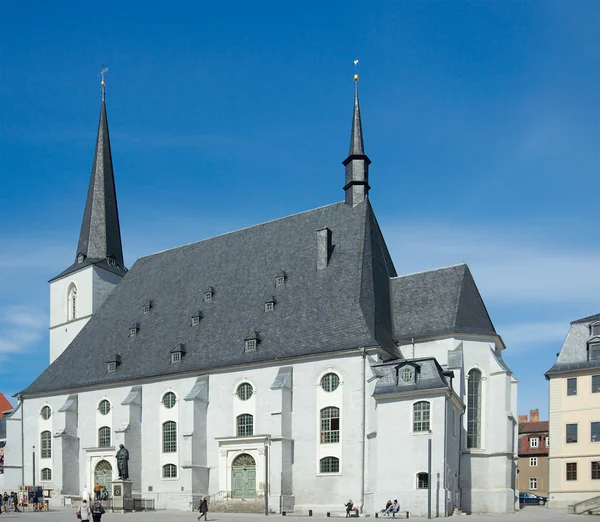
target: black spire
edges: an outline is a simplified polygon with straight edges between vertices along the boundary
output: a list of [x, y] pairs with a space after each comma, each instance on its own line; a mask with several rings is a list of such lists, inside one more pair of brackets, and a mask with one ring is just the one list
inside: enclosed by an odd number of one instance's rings
[[355, 75], [355, 89], [353, 119], [351, 135], [349, 155], [343, 162], [346, 169], [346, 183], [344, 187], [346, 195], [345, 200], [346, 204], [355, 206], [367, 198], [370, 187], [368, 183], [368, 167], [371, 162], [364, 152], [364, 148], [360, 110], [358, 92], [358, 75]]

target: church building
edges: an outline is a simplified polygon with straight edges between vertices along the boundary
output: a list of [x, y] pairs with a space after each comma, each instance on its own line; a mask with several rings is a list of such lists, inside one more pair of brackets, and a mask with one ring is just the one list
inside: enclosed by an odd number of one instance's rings
[[502, 513], [518, 510], [516, 485], [517, 445], [517, 381], [501, 356], [505, 346], [495, 329], [467, 265], [455, 265], [413, 274], [397, 273], [369, 199], [369, 158], [365, 152], [356, 82], [349, 154], [345, 160], [344, 200], [329, 205], [140, 258], [128, 270], [124, 264], [105, 98], [103, 91], [95, 153], [80, 235], [72, 264], [50, 281], [50, 366], [17, 397], [18, 405], [7, 419], [5, 489], [33, 483], [52, 491], [51, 504], [60, 505], [100, 483], [104, 496], [114, 495], [111, 485], [118, 478], [116, 454], [121, 443], [129, 450], [129, 477], [134, 497], [154, 499], [157, 508], [189, 510], [203, 494], [212, 502], [269, 502], [271, 511], [342, 511], [349, 497], [363, 513], [373, 515], [396, 497], [411, 515], [447, 516], [456, 511]]

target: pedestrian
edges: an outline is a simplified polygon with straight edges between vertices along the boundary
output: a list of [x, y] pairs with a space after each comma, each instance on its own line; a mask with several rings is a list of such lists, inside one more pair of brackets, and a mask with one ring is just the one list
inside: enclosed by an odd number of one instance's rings
[[353, 501], [350, 499], [346, 505], [345, 503], [346, 511], [346, 518], [349, 518], [353, 509]]
[[205, 496], [203, 496], [199, 505], [198, 510], [200, 512], [200, 516], [197, 516], [198, 520], [201, 520], [203, 515], [205, 521], [207, 520], [208, 504], [207, 500]]
[[99, 483], [96, 483], [94, 487], [95, 496], [95, 500], [100, 500], [102, 487]]
[[12, 494], [12, 498], [13, 508], [14, 512], [20, 512], [19, 508], [18, 507], [18, 496], [17, 492], [11, 492]]
[[91, 512], [93, 520], [93, 522], [101, 522], [101, 518], [105, 511], [100, 501], [101, 500], [96, 500], [93, 506], [92, 507]]
[[77, 514], [80, 519], [84, 522], [89, 522], [90, 518], [90, 509], [88, 504], [86, 500], [84, 498]]

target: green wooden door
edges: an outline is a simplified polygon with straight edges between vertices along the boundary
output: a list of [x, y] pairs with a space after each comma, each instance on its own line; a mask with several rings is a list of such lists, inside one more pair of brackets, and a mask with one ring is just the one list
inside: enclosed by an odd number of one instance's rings
[[[103, 499], [111, 496], [112, 485], [112, 466], [105, 460], [101, 460], [97, 465], [95, 469], [95, 483], [99, 484], [103, 487], [101, 491], [101, 496]], [[94, 489], [92, 486], [91, 493], [95, 497]]]
[[256, 498], [256, 472], [255, 461], [250, 455], [242, 454], [235, 459], [232, 465], [232, 498]]

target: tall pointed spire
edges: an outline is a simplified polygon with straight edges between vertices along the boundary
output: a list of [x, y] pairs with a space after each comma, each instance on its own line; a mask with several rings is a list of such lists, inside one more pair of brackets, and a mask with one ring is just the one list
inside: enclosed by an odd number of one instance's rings
[[368, 167], [371, 162], [364, 152], [364, 147], [358, 91], [358, 73], [354, 77], [355, 84], [354, 107], [351, 135], [349, 155], [343, 162], [346, 169], [345, 184], [344, 189], [346, 194], [345, 198], [345, 202], [353, 207], [367, 199], [370, 187], [368, 183]]

